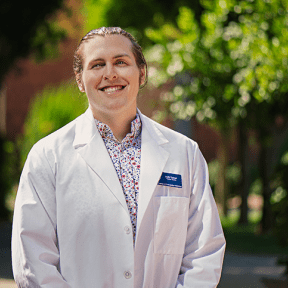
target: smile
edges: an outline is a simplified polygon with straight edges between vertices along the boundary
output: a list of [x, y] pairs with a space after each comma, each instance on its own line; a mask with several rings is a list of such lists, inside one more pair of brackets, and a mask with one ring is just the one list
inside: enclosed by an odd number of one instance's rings
[[110, 93], [122, 90], [127, 86], [117, 85], [117, 86], [113, 86], [105, 87], [101, 88], [100, 90], [104, 92]]

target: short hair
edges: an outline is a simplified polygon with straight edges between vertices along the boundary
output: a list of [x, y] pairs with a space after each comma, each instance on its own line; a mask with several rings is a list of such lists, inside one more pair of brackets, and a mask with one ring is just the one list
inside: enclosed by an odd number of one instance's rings
[[135, 38], [129, 33], [119, 27], [103, 27], [96, 29], [92, 30], [85, 35], [81, 40], [78, 46], [75, 51], [74, 55], [73, 68], [75, 75], [77, 83], [81, 82], [81, 75], [83, 71], [83, 57], [81, 54], [81, 48], [83, 43], [88, 41], [96, 36], [100, 36], [104, 37], [107, 35], [122, 35], [130, 40], [132, 47], [132, 52], [135, 58], [136, 64], [139, 69], [144, 68], [145, 70], [145, 79], [144, 83], [143, 83], [140, 88], [145, 86], [147, 82], [148, 73], [147, 68], [147, 63], [144, 57], [141, 46], [137, 42]]

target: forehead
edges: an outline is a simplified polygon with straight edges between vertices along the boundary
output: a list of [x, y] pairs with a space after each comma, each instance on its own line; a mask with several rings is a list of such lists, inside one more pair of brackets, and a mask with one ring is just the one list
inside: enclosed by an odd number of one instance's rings
[[82, 45], [81, 53], [83, 58], [86, 63], [94, 59], [100, 58], [104, 59], [118, 55], [126, 54], [133, 58], [134, 60], [134, 56], [132, 50], [132, 44], [130, 40], [126, 37], [122, 35], [111, 35], [101, 36], [97, 35], [83, 43]]

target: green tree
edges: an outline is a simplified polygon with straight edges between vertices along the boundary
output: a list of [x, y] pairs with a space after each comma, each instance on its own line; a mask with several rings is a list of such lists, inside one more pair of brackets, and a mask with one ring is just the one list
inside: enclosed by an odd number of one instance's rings
[[176, 18], [179, 12], [179, 8], [182, 6], [186, 6], [191, 8], [197, 16], [197, 19], [200, 23], [200, 18], [203, 8], [199, 0], [183, 0], [179, 1], [173, 0], [141, 0], [137, 1], [129, 0], [124, 1], [108, 0], [84, 0], [83, 12], [86, 16], [86, 29], [89, 30], [104, 26], [118, 26], [132, 33], [137, 39], [141, 43], [142, 47], [146, 47], [147, 45], [151, 44], [151, 40], [145, 35], [145, 29], [148, 27], [160, 27], [166, 21], [176, 24]]
[[[261, 149], [259, 160], [259, 171], [263, 184], [264, 209], [262, 226], [264, 230], [269, 230], [269, 199], [271, 194], [268, 190], [268, 171], [265, 154], [271, 138], [271, 133], [276, 115], [283, 114], [287, 105], [286, 95], [288, 90], [287, 71], [288, 39], [288, 2], [280, 0], [245, 0], [239, 1], [229, 0], [209, 1], [204, 0], [200, 2], [204, 9], [201, 16], [201, 25], [197, 22], [194, 11], [187, 7], [181, 7], [176, 26], [168, 22], [158, 29], [146, 29], [146, 35], [157, 44], [148, 51], [149, 59], [155, 63], [150, 74], [157, 86], [161, 84], [171, 77], [177, 78], [182, 77], [181, 83], [174, 87], [172, 93], [164, 97], [168, 102], [169, 110], [177, 119], [189, 119], [194, 116], [200, 122], [207, 122], [219, 131], [222, 139], [219, 154], [223, 174], [219, 178], [219, 189], [216, 196], [225, 208], [225, 198], [228, 188], [223, 175], [227, 165], [229, 136], [231, 129], [241, 124], [245, 143], [247, 129], [253, 128], [257, 131]], [[243, 206], [248, 204], [244, 196]]]

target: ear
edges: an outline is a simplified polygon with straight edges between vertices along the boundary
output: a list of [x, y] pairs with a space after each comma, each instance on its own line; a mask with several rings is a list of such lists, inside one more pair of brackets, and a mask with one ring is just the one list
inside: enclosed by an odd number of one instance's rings
[[81, 93], [82, 91], [84, 93], [85, 92], [85, 88], [81, 80], [78, 84], [77, 82], [78, 86], [79, 89]]
[[80, 73], [75, 75], [76, 76], [76, 80], [79, 90], [84, 93], [85, 92], [85, 88], [83, 83], [82, 80], [81, 76], [82, 76]]
[[143, 68], [140, 68], [139, 84], [140, 88], [143, 84], [144, 85], [146, 77], [146, 72], [145, 67], [141, 67]]

